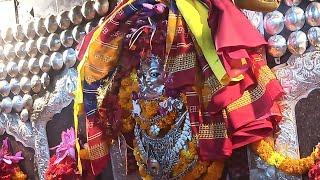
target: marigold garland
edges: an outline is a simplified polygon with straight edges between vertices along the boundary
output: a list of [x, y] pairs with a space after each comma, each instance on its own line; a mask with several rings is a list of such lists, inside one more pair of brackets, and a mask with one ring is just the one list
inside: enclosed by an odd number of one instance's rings
[[182, 173], [188, 166], [188, 165], [192, 163], [196, 157], [197, 153], [196, 141], [194, 138], [193, 140], [188, 142], [188, 150], [184, 150], [184, 149], [180, 151], [180, 155], [178, 163], [173, 167], [173, 176], [176, 176]]
[[132, 131], [134, 127], [135, 123], [134, 119], [131, 116], [131, 111], [133, 107], [132, 102], [132, 96], [131, 98], [132, 91], [138, 91], [139, 87], [138, 86], [136, 70], [133, 70], [130, 75], [125, 78], [122, 79], [121, 84], [118, 95], [120, 107], [123, 109], [123, 115], [122, 132], [124, 133], [128, 133]]
[[251, 149], [258, 155], [266, 162], [270, 165], [274, 166], [278, 169], [288, 174], [297, 175], [301, 175], [309, 171], [315, 163], [315, 161], [317, 157], [317, 149], [311, 153], [308, 157], [299, 159], [293, 159], [289, 157], [286, 157], [279, 153], [275, 151], [273, 147], [270, 143], [265, 140], [262, 140], [255, 143], [251, 144]]
[[[174, 111], [167, 114], [167, 115], [160, 118], [155, 124], [161, 129], [172, 129], [170, 128], [176, 119], [178, 114], [178, 113]], [[146, 132], [150, 132], [147, 130], [149, 130], [152, 124], [148, 121], [142, 120], [142, 119], [138, 117], [134, 119], [138, 122], [136, 123], [139, 124], [142, 129], [148, 131]]]

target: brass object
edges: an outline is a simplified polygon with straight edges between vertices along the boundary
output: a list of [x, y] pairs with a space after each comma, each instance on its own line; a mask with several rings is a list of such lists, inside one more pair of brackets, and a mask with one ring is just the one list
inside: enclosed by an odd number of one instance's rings
[[236, 6], [242, 9], [246, 9], [254, 11], [266, 12], [270, 12], [275, 10], [280, 6], [281, 0], [234, 0]]

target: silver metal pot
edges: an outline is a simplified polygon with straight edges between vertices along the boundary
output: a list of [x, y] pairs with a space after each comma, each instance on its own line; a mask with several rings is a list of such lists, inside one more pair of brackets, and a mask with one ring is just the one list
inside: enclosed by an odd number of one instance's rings
[[99, 15], [102, 16], [106, 15], [107, 11], [108, 13], [109, 7], [109, 1], [107, 0], [96, 0], [94, 6], [94, 8]]
[[94, 19], [96, 15], [96, 11], [94, 7], [95, 2], [93, 1], [89, 1], [91, 0], [87, 1], [82, 5], [81, 12], [84, 17], [88, 20]]
[[18, 66], [16, 62], [12, 61], [8, 62], [8, 63], [6, 67], [7, 72], [10, 77], [15, 77], [17, 76], [19, 72], [18, 71]]
[[36, 32], [38, 36], [44, 36], [47, 32], [45, 25], [45, 20], [44, 18], [40, 18], [34, 21], [36, 22], [34, 24], [35, 28], [35, 32]]
[[76, 6], [74, 7], [73, 7], [69, 13], [69, 17], [72, 23], [76, 25], [80, 24], [82, 22], [83, 18], [81, 11], [81, 6]]
[[77, 27], [76, 25], [72, 31], [72, 35], [75, 41], [79, 43], [83, 39], [86, 34], [85, 30], [84, 30], [83, 26], [79, 25]]
[[6, 30], [2, 31], [1, 32], [1, 36], [4, 42], [7, 43], [12, 43], [13, 41], [13, 31], [11, 27], [7, 28]]
[[20, 74], [25, 76], [29, 74], [28, 61], [27, 61], [23, 59], [21, 59], [18, 63], [18, 71]]
[[65, 12], [61, 12], [57, 17], [57, 22], [59, 27], [63, 30], [64, 30], [70, 27], [71, 23], [71, 21], [68, 15], [69, 15], [69, 11], [63, 11]]
[[4, 51], [4, 56], [10, 61], [14, 60], [16, 56], [14, 46], [11, 44], [7, 44], [4, 46], [4, 50], [3, 53]]
[[28, 22], [26, 25], [25, 23], [24, 29], [24, 33], [27, 38], [31, 40], [32, 39], [34, 39], [36, 35], [34, 23], [35, 22], [32, 21]]
[[41, 86], [41, 80], [39, 76], [37, 75], [33, 75], [31, 79], [31, 88], [34, 93], [38, 93], [40, 92], [42, 87]]
[[18, 41], [23, 41], [25, 37], [23, 27], [21, 24], [17, 24], [15, 27], [14, 29], [13, 27], [13, 34], [14, 38]]
[[20, 58], [24, 58], [25, 57], [27, 53], [26, 52], [26, 44], [23, 42], [18, 42], [15, 46], [15, 50], [16, 56]]
[[23, 77], [20, 79], [20, 83], [19, 83], [21, 91], [25, 93], [29, 93], [31, 89], [31, 83], [29, 78], [27, 77]]
[[51, 52], [52, 51], [58, 51], [60, 49], [61, 45], [61, 43], [59, 35], [55, 33], [51, 34], [50, 34], [48, 38], [47, 44]]
[[38, 74], [40, 71], [39, 60], [36, 58], [32, 58], [28, 61], [28, 65], [29, 71], [33, 74]]
[[74, 39], [73, 41], [72, 31], [70, 30], [65, 30], [61, 32], [60, 36], [60, 40], [63, 46], [66, 47], [71, 47], [73, 45]]
[[20, 87], [19, 82], [17, 78], [12, 78], [10, 81], [11, 92], [15, 95], [18, 95], [20, 92]]
[[49, 48], [47, 43], [47, 39], [49, 38], [46, 37], [39, 37], [39, 39], [37, 41], [37, 47], [38, 51], [42, 54], [47, 54], [49, 52]]
[[85, 26], [85, 32], [88, 33], [95, 27], [93, 22], [91, 21], [92, 22], [88, 22]]
[[25, 103], [24, 104], [24, 108], [29, 109], [29, 110], [32, 109], [33, 105], [33, 100], [32, 96], [28, 94], [24, 94], [23, 97], [23, 99]]
[[42, 55], [39, 59], [39, 63], [40, 69], [44, 72], [49, 72], [50, 68], [51, 70], [51, 66], [50, 57], [47, 55]]
[[36, 44], [36, 41], [32, 40], [29, 40], [26, 44], [26, 49], [27, 53], [30, 57], [34, 57], [36, 56], [38, 52]]
[[57, 71], [60, 70], [63, 66], [63, 58], [62, 54], [58, 52], [55, 52], [51, 54], [50, 59], [51, 65], [53, 69]]
[[56, 17], [54, 15], [51, 15], [47, 16], [44, 23], [45, 25], [45, 27], [48, 33], [54, 33], [58, 28], [58, 24], [56, 20]]
[[73, 48], [70, 48], [66, 49], [63, 53], [63, 59], [64, 63], [67, 68], [73, 67], [76, 62], [76, 58], [77, 58], [75, 50]]
[[17, 95], [13, 97], [12, 102], [12, 108], [17, 112], [21, 112], [21, 110], [22, 110], [24, 106], [24, 102], [22, 97], [19, 95]]
[[46, 89], [50, 84], [50, 75], [49, 77], [48, 73], [43, 73], [41, 77], [41, 83], [44, 89]]

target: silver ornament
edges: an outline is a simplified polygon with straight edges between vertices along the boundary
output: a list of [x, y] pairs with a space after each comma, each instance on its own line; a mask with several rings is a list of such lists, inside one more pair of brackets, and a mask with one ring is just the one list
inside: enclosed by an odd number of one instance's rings
[[76, 6], [74, 7], [73, 7], [69, 13], [69, 17], [72, 23], [76, 25], [80, 24], [82, 22], [83, 18], [81, 11], [81, 6]]
[[308, 31], [308, 32], [307, 36], [309, 41], [311, 45], [315, 47], [320, 48], [320, 28], [318, 27], [311, 27]]
[[71, 21], [68, 15], [69, 13], [69, 11], [64, 11], [60, 13], [57, 17], [57, 22], [59, 27], [63, 30], [64, 30], [70, 27], [71, 23]]
[[20, 114], [20, 118], [22, 122], [27, 122], [29, 118], [29, 113], [27, 109], [23, 109]]
[[72, 31], [70, 30], [64, 30], [60, 35], [60, 40], [63, 46], [66, 47], [71, 47], [73, 45], [74, 39], [73, 41]]
[[83, 16], [84, 17], [88, 20], [94, 19], [96, 15], [96, 11], [94, 7], [95, 2], [90, 0], [88, 1], [87, 1], [82, 5], [81, 12]]
[[303, 10], [299, 7], [292, 6], [286, 13], [284, 19], [286, 28], [292, 31], [295, 31], [300, 29], [304, 26], [305, 22], [305, 15]]
[[29, 109], [29, 110], [32, 109], [33, 105], [33, 100], [32, 96], [28, 94], [24, 94], [23, 97], [24, 104], [24, 108]]
[[39, 63], [40, 69], [44, 72], [48, 72], [51, 68], [50, 57], [46, 55], [42, 55], [39, 59]]
[[80, 26], [75, 26], [73, 30], [72, 29], [72, 34], [75, 41], [78, 42], [78, 43], [82, 41], [82, 40], [86, 34], [85, 30], [84, 30], [83, 26], [78, 25]]
[[7, 68], [8, 69], [6, 69], [9, 76], [11, 77], [15, 77], [17, 76], [19, 72], [18, 70], [18, 66], [16, 62], [10, 61], [9, 63], [8, 61]]
[[28, 63], [26, 60], [23, 59], [19, 61], [18, 64], [18, 72], [23, 75], [28, 75], [29, 72]]
[[283, 36], [279, 35], [273, 35], [275, 36], [271, 36], [268, 40], [268, 52], [271, 56], [276, 57], [280, 57], [284, 55], [287, 49], [286, 39]]
[[284, 0], [285, 4], [288, 6], [296, 6], [300, 4], [302, 0]]
[[33, 74], [38, 74], [40, 71], [39, 60], [36, 58], [31, 58], [28, 63], [28, 67], [30, 72]]
[[51, 54], [50, 59], [51, 65], [53, 69], [57, 71], [58, 70], [60, 70], [63, 66], [63, 61], [62, 54], [58, 52], [55, 52]]
[[18, 95], [20, 92], [20, 87], [19, 82], [16, 78], [12, 78], [10, 81], [10, 85], [11, 91], [14, 95]]
[[12, 43], [13, 41], [13, 31], [11, 27], [8, 28], [3, 31], [1, 31], [1, 36], [4, 42], [7, 43]]
[[21, 112], [21, 110], [22, 110], [24, 106], [24, 102], [22, 97], [19, 95], [17, 95], [13, 97], [12, 102], [12, 108], [17, 112]]
[[8, 114], [9, 113], [12, 111], [12, 102], [10, 98], [8, 97], [7, 97], [3, 99], [1, 103], [2, 107], [2, 110], [3, 112]]
[[36, 32], [38, 36], [43, 36], [47, 33], [45, 25], [45, 19], [43, 18], [40, 18], [36, 19], [34, 24], [35, 28], [35, 32]]
[[52, 51], [58, 51], [60, 49], [61, 45], [61, 43], [59, 35], [55, 33], [51, 34], [50, 34], [48, 38], [47, 44], [51, 52]]
[[156, 159], [150, 158], [147, 160], [147, 168], [149, 172], [150, 170], [151, 174], [158, 174], [160, 170], [160, 164]]
[[106, 15], [107, 11], [108, 13], [109, 7], [109, 1], [107, 0], [96, 0], [94, 6], [94, 8], [99, 15], [102, 16]]
[[43, 73], [41, 77], [41, 83], [44, 89], [46, 89], [50, 84], [50, 77], [47, 73]]
[[307, 6], [305, 14], [307, 22], [310, 26], [320, 26], [320, 3], [318, 2], [313, 2], [311, 3]]
[[292, 32], [289, 36], [287, 41], [287, 45], [288, 49], [291, 53], [295, 55], [299, 55], [303, 54], [306, 50], [307, 46], [307, 37], [305, 33], [301, 31], [295, 31], [297, 32]]
[[0, 94], [5, 97], [9, 95], [10, 93], [10, 89], [11, 91], [10, 86], [10, 84], [5, 80], [1, 80], [0, 83]]
[[39, 93], [41, 90], [41, 81], [39, 76], [37, 75], [33, 75], [31, 79], [31, 88], [34, 93]]
[[36, 41], [32, 40], [29, 40], [26, 44], [26, 49], [27, 53], [30, 57], [34, 57], [36, 56], [38, 52], [37, 48]]
[[42, 54], [47, 54], [49, 52], [49, 48], [47, 44], [47, 38], [45, 37], [39, 37], [39, 39], [37, 41], [37, 47], [38, 51]]
[[15, 52], [17, 57], [22, 58], [23, 58], [27, 55], [26, 50], [26, 44], [23, 42], [18, 42], [15, 46]]
[[34, 39], [36, 35], [34, 23], [35, 22], [32, 21], [28, 22], [26, 25], [25, 23], [24, 29], [24, 33], [27, 38], [31, 40], [32, 39]]
[[63, 53], [63, 61], [67, 68], [73, 67], [76, 62], [76, 58], [77, 58], [75, 50], [73, 48], [70, 48], [66, 49]]
[[85, 29], [84, 27], [86, 33], [89, 33], [94, 27], [94, 26], [93, 22], [89, 22], [85, 25]]
[[20, 79], [20, 83], [19, 83], [21, 91], [24, 93], [29, 93], [31, 89], [31, 83], [29, 78], [27, 77], [23, 77]]
[[21, 24], [17, 24], [15, 27], [14, 29], [13, 27], [13, 35], [16, 40], [20, 42], [21, 41], [23, 41], [25, 37], [23, 27]]
[[48, 33], [54, 33], [58, 28], [58, 24], [56, 20], [56, 17], [54, 15], [50, 15], [46, 17], [45, 20], [44, 25], [45, 23], [45, 27]]
[[14, 59], [16, 56], [14, 46], [11, 44], [6, 44], [4, 47], [4, 51], [3, 49], [4, 55], [9, 61], [14, 60]]
[[283, 30], [284, 26], [284, 17], [282, 13], [278, 11], [274, 11], [266, 14], [264, 18], [264, 27], [267, 33], [271, 35], [274, 35], [279, 33]]
[[7, 74], [6, 65], [2, 62], [0, 62], [0, 80], [4, 80], [7, 76]]

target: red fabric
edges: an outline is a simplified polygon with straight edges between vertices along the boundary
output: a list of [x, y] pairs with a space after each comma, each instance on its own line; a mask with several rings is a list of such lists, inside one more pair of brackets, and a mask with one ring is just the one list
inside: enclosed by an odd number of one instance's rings
[[309, 169], [308, 176], [309, 180], [320, 180], [320, 162], [318, 161], [315, 165], [314, 164], [310, 170]]
[[[90, 148], [101, 145], [101, 144], [105, 143], [103, 146], [105, 148], [109, 148], [107, 147], [106, 147], [106, 141], [107, 141], [105, 133], [106, 129], [96, 122], [96, 119], [92, 117], [87, 117], [87, 141], [88, 145]], [[106, 156], [102, 156], [98, 158], [89, 156], [93, 159], [90, 160], [92, 174], [97, 175], [101, 173], [103, 169], [105, 169], [107, 163], [109, 159], [109, 155], [107, 154], [104, 155]]]

